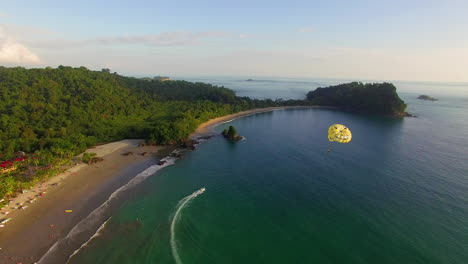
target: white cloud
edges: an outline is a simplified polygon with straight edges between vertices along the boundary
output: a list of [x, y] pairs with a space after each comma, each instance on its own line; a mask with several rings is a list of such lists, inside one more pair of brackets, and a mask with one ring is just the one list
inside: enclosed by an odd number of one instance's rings
[[29, 41], [28, 43], [32, 46], [39, 48], [49, 48], [53, 49], [62, 48], [78, 47], [94, 45], [136, 45], [159, 46], [167, 46], [171, 47], [182, 46], [190, 46], [200, 44], [200, 43], [209, 39], [244, 39], [249, 36], [245, 34], [240, 34], [222, 31], [191, 32], [189, 31], [176, 31], [174, 32], [166, 32], [158, 34], [139, 35], [129, 36], [121, 36], [103, 37], [81, 40], [58, 40], [36, 41]]
[[226, 32], [221, 31], [195, 32], [191, 32], [182, 31], [178, 32], [168, 32], [159, 34], [151, 35], [146, 35], [122, 37], [103, 37], [89, 40], [87, 42], [99, 44], [142, 44], [158, 46], [180, 46], [196, 44], [198, 42], [203, 39], [212, 38], [229, 38], [233, 37], [233, 34]]
[[0, 63], [25, 64], [36, 64], [40, 63], [39, 57], [26, 47], [4, 32], [4, 31], [0, 26]]
[[302, 33], [310, 33], [314, 31], [314, 28], [312, 27], [303, 27], [302, 29], [301, 27], [298, 31]]

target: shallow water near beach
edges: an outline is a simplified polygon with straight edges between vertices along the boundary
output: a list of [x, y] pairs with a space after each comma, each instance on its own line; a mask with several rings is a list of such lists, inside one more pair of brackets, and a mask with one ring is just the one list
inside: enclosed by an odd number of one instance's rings
[[[438, 102], [427, 102], [414, 99], [418, 94], [402, 93], [410, 111], [419, 118], [392, 119], [324, 109], [284, 110], [247, 116], [216, 127], [217, 132], [232, 124], [246, 140], [233, 144], [218, 136], [200, 144], [196, 151], [187, 153], [184, 158], [158, 172], [136, 187], [135, 194], [123, 203], [91, 241], [71, 258], [68, 263], [200, 263], [465, 263], [468, 258], [468, 99], [463, 97], [444, 97]], [[329, 143], [326, 134], [328, 126], [335, 123], [346, 124], [353, 131], [353, 140], [349, 144]]]

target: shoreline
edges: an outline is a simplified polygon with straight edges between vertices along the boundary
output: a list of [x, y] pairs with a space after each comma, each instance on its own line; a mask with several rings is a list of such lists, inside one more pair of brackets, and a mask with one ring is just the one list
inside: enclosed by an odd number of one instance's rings
[[[0, 211], [0, 219], [13, 218], [0, 231], [0, 263], [35, 263], [45, 254], [54, 243], [67, 235], [71, 229], [109, 198], [114, 191], [124, 185], [136, 175], [150, 166], [156, 164], [158, 159], [154, 154], [167, 147], [163, 146], [151, 146], [137, 147], [141, 140], [123, 140], [90, 148], [85, 152], [95, 152], [105, 160], [91, 165], [79, 164], [72, 167], [60, 174], [34, 186], [25, 193], [20, 194], [8, 205]], [[34, 203], [23, 203], [29, 207], [23, 210], [10, 208], [29, 199], [36, 197]], [[121, 154], [131, 151], [135, 154], [126, 156]], [[144, 152], [150, 153], [150, 155], [140, 155]], [[64, 210], [72, 210], [69, 214]], [[7, 211], [11, 212], [7, 215], [3, 214]]]
[[[0, 210], [0, 219], [12, 218], [13, 220], [0, 229], [0, 263], [36, 263], [59, 241], [63, 240], [75, 226], [88, 217], [93, 211], [101, 206], [116, 190], [125, 185], [141, 172], [153, 165], [157, 165], [157, 160], [166, 157], [160, 155], [156, 158], [154, 154], [160, 151], [164, 152], [171, 147], [163, 146], [152, 146], [138, 147], [139, 140], [124, 140], [95, 146], [85, 152], [96, 152], [98, 156], [103, 157], [104, 161], [92, 165], [78, 164], [68, 169], [64, 172], [50, 179], [31, 188], [28, 193], [23, 193], [17, 196], [7, 207]], [[314, 106], [283, 106], [279, 107], [257, 108], [239, 112], [211, 119], [199, 125], [195, 131], [188, 136], [192, 139], [213, 134], [212, 128], [224, 122], [255, 114], [280, 110], [293, 109], [335, 109], [334, 107]], [[22, 210], [18, 209], [14, 210], [8, 209], [18, 203], [28, 204], [28, 209]], [[37, 194], [44, 192], [44, 196], [38, 197], [36, 203], [24, 203]], [[142, 156], [138, 154], [144, 151], [154, 155]], [[123, 156], [125, 152], [133, 152], [135, 155]], [[10, 211], [9, 215], [2, 214], [6, 211]], [[64, 211], [73, 210], [69, 213]]]
[[278, 107], [256, 108], [227, 115], [216, 118], [211, 119], [199, 125], [195, 131], [189, 135], [189, 139], [195, 139], [205, 136], [212, 135], [212, 128], [222, 123], [233, 120], [243, 117], [255, 114], [268, 112], [275, 111], [293, 109], [340, 109], [336, 107], [322, 106], [280, 106]]

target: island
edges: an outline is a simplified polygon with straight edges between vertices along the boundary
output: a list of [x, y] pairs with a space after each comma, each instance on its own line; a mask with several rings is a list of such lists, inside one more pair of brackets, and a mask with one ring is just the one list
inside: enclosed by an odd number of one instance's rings
[[307, 101], [313, 105], [334, 107], [345, 110], [351, 110], [387, 116], [402, 117], [411, 115], [405, 112], [407, 106], [403, 100], [397, 95], [396, 88], [392, 83], [372, 83], [352, 82], [323, 88], [318, 88], [315, 90], [307, 93]]
[[418, 99], [423, 100], [433, 101], [437, 101], [439, 99], [426, 95], [422, 95], [418, 96]]
[[255, 81], [252, 79], [248, 79], [245, 81]]
[[165, 81], [169, 81], [171, 80], [170, 77], [162, 76], [157, 76], [153, 77], [145, 77], [141, 78], [141, 80], [150, 81], [161, 81], [161, 82]]
[[233, 141], [238, 141], [243, 139], [243, 137], [238, 135], [237, 131], [236, 130], [233, 126], [229, 126], [229, 128], [223, 130], [222, 135], [227, 139]]

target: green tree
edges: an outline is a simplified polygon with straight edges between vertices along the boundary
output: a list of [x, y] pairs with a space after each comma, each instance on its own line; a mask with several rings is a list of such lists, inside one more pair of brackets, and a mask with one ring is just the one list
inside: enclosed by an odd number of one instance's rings
[[95, 153], [90, 153], [86, 152], [83, 154], [82, 161], [84, 163], [89, 163], [92, 159], [92, 158], [96, 157], [97, 154]]
[[18, 188], [58, 173], [64, 164], [68, 163], [74, 155], [81, 153], [88, 147], [94, 144], [130, 138], [144, 138], [154, 144], [173, 144], [182, 142], [200, 124], [212, 118], [251, 108], [273, 106], [280, 104], [286, 105], [287, 101], [260, 100], [246, 97], [237, 97], [233, 90], [208, 84], [183, 81], [160, 81], [152, 78], [142, 79], [111, 74], [109, 68], [98, 71], [91, 71], [84, 67], [74, 68], [61, 65], [57, 68], [27, 69], [21, 67], [9, 68], [0, 66], [0, 156], [2, 161], [13, 158], [18, 150], [26, 151], [31, 157], [28, 164], [36, 169], [32, 178], [15, 172], [15, 176], [4, 181], [0, 180], [0, 196], [9, 195]]
[[406, 105], [396, 92], [396, 87], [390, 83], [370, 83], [364, 84], [360, 82], [353, 82], [334, 86], [330, 86], [325, 88], [318, 88], [314, 91], [310, 91], [307, 95], [307, 99], [310, 103], [315, 105], [334, 106], [342, 108], [386, 115], [402, 115], [406, 109]]

